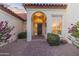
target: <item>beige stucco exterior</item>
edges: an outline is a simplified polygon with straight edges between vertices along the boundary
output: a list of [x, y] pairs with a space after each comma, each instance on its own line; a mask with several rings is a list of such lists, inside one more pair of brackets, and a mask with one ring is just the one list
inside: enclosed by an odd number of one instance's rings
[[0, 21], [7, 21], [9, 24], [9, 26], [14, 26], [15, 27], [12, 32], [12, 37], [9, 39], [7, 39], [11, 42], [17, 39], [18, 32], [19, 33], [25, 31], [26, 28], [25, 27], [26, 25], [23, 21], [16, 17], [11, 15], [11, 14], [6, 13], [8, 12], [2, 11], [0, 8]]

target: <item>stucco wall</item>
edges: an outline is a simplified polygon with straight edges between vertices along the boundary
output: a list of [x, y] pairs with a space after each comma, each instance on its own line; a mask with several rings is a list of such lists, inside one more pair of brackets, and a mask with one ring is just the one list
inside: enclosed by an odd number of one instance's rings
[[23, 22], [23, 30], [24, 32], [28, 29], [26, 29], [27, 27], [26, 26], [26, 22], [27, 21]]
[[[13, 41], [17, 39], [17, 35], [18, 33], [23, 31], [24, 29], [23, 21], [22, 21], [19, 19], [5, 12], [1, 10], [0, 11], [0, 21], [7, 21], [8, 22], [10, 26], [15, 26], [14, 30], [12, 32], [13, 36], [12, 34], [12, 37], [8, 40]], [[13, 33], [14, 33], [14, 34], [13, 35]]]

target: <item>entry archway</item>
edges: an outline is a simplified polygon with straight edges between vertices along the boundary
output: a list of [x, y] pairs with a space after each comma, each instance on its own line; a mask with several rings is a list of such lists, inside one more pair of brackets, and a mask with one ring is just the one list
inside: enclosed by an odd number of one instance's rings
[[46, 32], [46, 21], [47, 17], [46, 16], [43, 12], [39, 11], [35, 12], [32, 16], [32, 35], [35, 36], [45, 36]]

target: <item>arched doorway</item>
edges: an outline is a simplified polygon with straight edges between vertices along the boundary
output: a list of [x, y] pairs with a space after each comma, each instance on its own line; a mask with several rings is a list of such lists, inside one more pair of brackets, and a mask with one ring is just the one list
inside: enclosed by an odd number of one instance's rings
[[46, 32], [46, 15], [42, 12], [39, 11], [35, 12], [32, 16], [32, 36], [40, 36], [38, 37], [42, 36], [45, 36]]

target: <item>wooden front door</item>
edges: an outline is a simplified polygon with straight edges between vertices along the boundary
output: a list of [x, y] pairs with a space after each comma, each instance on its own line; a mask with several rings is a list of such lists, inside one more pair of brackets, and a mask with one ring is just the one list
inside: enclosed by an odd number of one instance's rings
[[38, 35], [42, 35], [42, 23], [39, 23], [37, 27], [37, 33]]

